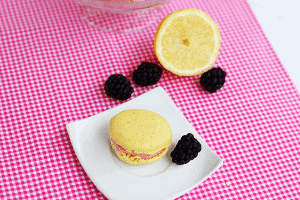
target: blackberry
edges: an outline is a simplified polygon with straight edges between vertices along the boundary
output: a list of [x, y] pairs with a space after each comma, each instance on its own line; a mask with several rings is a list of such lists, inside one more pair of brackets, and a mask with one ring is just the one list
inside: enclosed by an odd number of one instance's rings
[[178, 164], [176, 165], [181, 165], [186, 164], [198, 156], [198, 153], [202, 150], [201, 145], [197, 139], [190, 133], [188, 133], [188, 134], [181, 137], [173, 151], [171, 153], [172, 162]]
[[106, 80], [104, 88], [107, 95], [116, 99], [123, 100], [125, 100], [131, 97], [131, 93], [132, 94], [134, 90], [131, 86], [131, 83], [121, 74], [113, 74]]
[[162, 68], [157, 65], [153, 63], [147, 62], [142, 62], [138, 67], [133, 73], [133, 79], [137, 85], [143, 86], [147, 86], [156, 84], [159, 80], [161, 78], [162, 70], [163, 72]]
[[201, 78], [200, 79], [200, 85], [207, 91], [211, 93], [213, 93], [215, 92], [223, 86], [225, 82], [226, 72], [224, 71], [219, 67], [218, 68], [214, 68], [202, 74]]

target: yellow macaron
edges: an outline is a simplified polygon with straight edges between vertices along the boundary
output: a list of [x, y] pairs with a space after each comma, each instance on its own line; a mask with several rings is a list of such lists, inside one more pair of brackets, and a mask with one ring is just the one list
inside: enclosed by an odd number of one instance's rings
[[109, 125], [109, 131], [111, 143], [114, 150], [119, 158], [123, 161], [130, 164], [145, 164], [154, 162], [160, 159], [166, 155], [167, 151], [172, 139], [172, 130], [168, 122], [165, 118], [158, 114], [152, 111], [140, 109], [132, 109], [130, 110], [126, 110], [119, 113], [112, 118]]

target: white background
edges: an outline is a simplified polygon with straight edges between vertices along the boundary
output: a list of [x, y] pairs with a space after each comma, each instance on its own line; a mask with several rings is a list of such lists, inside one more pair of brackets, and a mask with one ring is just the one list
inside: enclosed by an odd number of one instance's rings
[[248, 0], [249, 3], [264, 31], [275, 50], [281, 61], [291, 77], [297, 88], [300, 92], [300, 0]]

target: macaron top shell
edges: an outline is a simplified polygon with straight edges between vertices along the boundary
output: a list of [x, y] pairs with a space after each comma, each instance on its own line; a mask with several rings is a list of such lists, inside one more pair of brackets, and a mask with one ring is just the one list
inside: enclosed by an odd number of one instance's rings
[[155, 153], [169, 146], [172, 139], [172, 130], [168, 122], [165, 118], [158, 114], [154, 112], [146, 110], [140, 109], [132, 109], [130, 110], [123, 111], [113, 117], [110, 122], [109, 127], [109, 132], [110, 136], [116, 143], [129, 151], [133, 151], [137, 153], [149, 154], [150, 155]]

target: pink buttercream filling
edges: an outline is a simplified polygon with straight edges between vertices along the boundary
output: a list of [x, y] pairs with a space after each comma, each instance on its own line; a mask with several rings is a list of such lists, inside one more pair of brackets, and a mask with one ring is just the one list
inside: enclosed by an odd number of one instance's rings
[[116, 149], [122, 153], [124, 152], [130, 155], [135, 156], [139, 155], [142, 159], [149, 159], [156, 156], [157, 155], [161, 153], [164, 149], [163, 149], [156, 153], [151, 155], [143, 154], [139, 153], [141, 154], [134, 153], [133, 149], [132, 151], [131, 149], [132, 153], [127, 152], [126, 150], [119, 145], [111, 138], [111, 140], [116, 148]]

